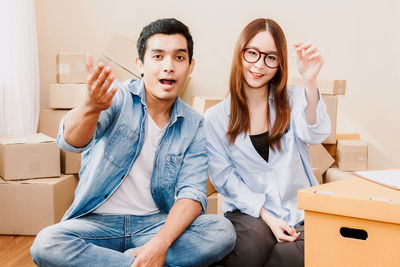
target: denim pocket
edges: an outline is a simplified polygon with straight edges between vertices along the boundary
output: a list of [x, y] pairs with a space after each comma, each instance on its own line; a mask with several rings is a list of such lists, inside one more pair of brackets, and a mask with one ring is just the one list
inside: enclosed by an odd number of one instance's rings
[[170, 188], [174, 188], [175, 186], [177, 175], [182, 164], [182, 162], [183, 158], [182, 155], [166, 154], [165, 171], [165, 179], [164, 179], [166, 187]]
[[110, 139], [110, 141], [106, 144], [104, 153], [106, 158], [115, 165], [119, 167], [124, 168], [129, 165], [138, 142], [138, 136], [127, 124], [122, 124]]

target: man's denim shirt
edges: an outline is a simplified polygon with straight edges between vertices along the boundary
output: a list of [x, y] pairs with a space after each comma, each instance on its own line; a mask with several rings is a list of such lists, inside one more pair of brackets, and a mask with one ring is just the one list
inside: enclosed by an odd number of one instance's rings
[[[64, 138], [64, 118], [60, 123], [57, 142], [61, 149], [73, 152], [82, 152], [81, 169], [79, 174], [80, 180], [75, 193], [75, 198], [62, 220], [66, 220], [84, 215], [91, 212], [108, 198], [115, 191], [125, 178], [138, 156], [144, 143], [146, 119], [148, 115], [145, 97], [144, 85], [142, 81], [131, 80], [124, 83], [115, 82], [118, 89], [113, 99], [111, 107], [101, 112], [93, 138], [85, 147], [77, 148], [68, 144]], [[158, 144], [151, 181], [151, 193], [155, 202], [162, 213], [168, 213], [176, 200], [184, 198], [194, 200], [201, 203], [204, 212], [206, 208], [206, 182], [208, 175], [206, 142], [202, 116], [181, 101], [178, 96], [173, 106], [170, 120]]]

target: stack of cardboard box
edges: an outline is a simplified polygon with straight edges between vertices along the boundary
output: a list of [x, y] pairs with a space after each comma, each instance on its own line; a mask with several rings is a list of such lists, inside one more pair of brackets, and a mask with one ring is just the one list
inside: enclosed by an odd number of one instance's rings
[[[337, 115], [338, 95], [344, 95], [346, 88], [346, 80], [328, 80], [318, 79], [318, 87], [327, 108], [327, 112], [330, 118], [331, 122], [331, 132], [329, 136], [322, 142], [322, 145], [317, 145], [311, 146], [310, 151], [312, 163], [313, 170], [316, 177], [320, 184], [323, 183], [323, 178], [327, 170], [335, 163], [335, 158], [331, 152], [333, 145], [336, 149], [336, 135]], [[294, 86], [304, 86], [303, 79], [296, 77], [297, 78], [292, 78], [290, 84]]]
[[[337, 134], [336, 130], [337, 118], [338, 95], [345, 95], [346, 85], [346, 80], [318, 80], [318, 86], [327, 108], [327, 111], [331, 120], [331, 134], [322, 142], [323, 150], [319, 145], [311, 147], [310, 151], [311, 155], [314, 173], [320, 183], [332, 181], [349, 177], [351, 171], [359, 171], [367, 169], [367, 163], [368, 159], [367, 154], [368, 147], [366, 142], [361, 141], [359, 134]], [[294, 78], [290, 81], [292, 85], [301, 86], [304, 84], [301, 78]], [[331, 166], [334, 170], [329, 170]]]
[[1, 216], [0, 225], [0, 234], [27, 235], [32, 235], [36, 234], [43, 228], [47, 226], [58, 222], [73, 200], [74, 191], [77, 184], [77, 177], [73, 175], [60, 175], [60, 151], [54, 139], [43, 134], [31, 134], [33, 135], [15, 136], [0, 136], [0, 212]]
[[[56, 138], [60, 122], [62, 118], [67, 112], [82, 103], [87, 92], [86, 81], [86, 53], [61, 53], [57, 55], [57, 84], [51, 84], [49, 88], [49, 105], [50, 109], [41, 109], [39, 117], [39, 127], [38, 132], [43, 133], [51, 137]], [[75, 174], [79, 172], [80, 168], [80, 162], [81, 158], [80, 154], [61, 150], [61, 172], [65, 174]]]

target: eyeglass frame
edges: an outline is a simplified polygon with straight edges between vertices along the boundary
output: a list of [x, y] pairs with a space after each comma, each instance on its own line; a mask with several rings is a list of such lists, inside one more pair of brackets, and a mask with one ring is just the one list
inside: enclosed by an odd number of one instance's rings
[[[262, 55], [265, 55], [263, 60], [265, 65], [270, 68], [278, 68], [280, 65], [280, 58], [277, 52], [272, 52], [268, 53], [262, 52], [255, 48], [252, 47], [242, 48], [242, 57], [246, 62], [251, 63], [255, 63], [259, 61]], [[259, 55], [258, 59], [253, 62], [248, 61], [245, 57], [244, 55], [246, 50], [249, 50], [247, 49], [252, 49], [258, 52], [259, 54]], [[272, 67], [268, 66], [266, 62], [266, 57], [269, 55], [274, 55], [278, 57], [279, 63], [276, 67]]]

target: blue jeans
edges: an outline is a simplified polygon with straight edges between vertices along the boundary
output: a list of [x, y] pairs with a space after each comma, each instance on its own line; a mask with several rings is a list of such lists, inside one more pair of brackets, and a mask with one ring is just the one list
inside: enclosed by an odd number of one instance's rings
[[[157, 214], [146, 216], [122, 215], [107, 215], [91, 214], [78, 218], [67, 220], [43, 229], [37, 236], [31, 248], [31, 254], [34, 262], [39, 266], [130, 266], [136, 259], [128, 254], [147, 243], [151, 238], [155, 236], [164, 224], [168, 214]], [[236, 235], [232, 225], [225, 217], [214, 215], [200, 215], [173, 244], [168, 250], [166, 255], [165, 266], [207, 266], [222, 259], [233, 249], [236, 239]]]

